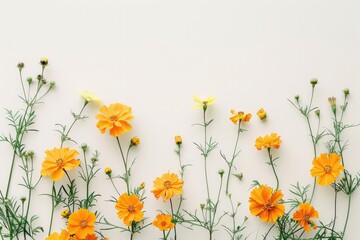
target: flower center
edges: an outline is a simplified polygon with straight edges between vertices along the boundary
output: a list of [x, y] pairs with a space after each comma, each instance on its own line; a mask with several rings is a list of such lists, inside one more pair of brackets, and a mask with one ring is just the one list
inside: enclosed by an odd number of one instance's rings
[[273, 208], [272, 204], [268, 202], [269, 203], [264, 204], [263, 207], [264, 210], [271, 211]]
[[63, 161], [63, 160], [64, 159], [60, 158], [56, 160], [56, 164], [59, 166], [62, 165]]
[[203, 105], [206, 106], [207, 106], [208, 102], [209, 101], [203, 101]]
[[324, 170], [326, 173], [330, 173], [332, 169], [332, 167], [328, 165], [326, 165], [325, 167], [324, 165]]
[[166, 181], [163, 183], [164, 187], [168, 188], [171, 184], [171, 182], [170, 181]]
[[311, 217], [307, 214], [305, 214], [303, 218], [304, 218], [304, 220], [308, 222], [310, 218]]
[[85, 228], [87, 225], [87, 221], [86, 220], [82, 220], [79, 225], [83, 228]]
[[135, 210], [133, 206], [128, 206], [127, 210], [128, 210], [129, 213], [131, 213], [135, 212]]
[[168, 224], [164, 221], [162, 221], [161, 223], [161, 227], [162, 225], [163, 227], [167, 225]]
[[118, 119], [117, 115], [111, 115], [110, 117], [111, 121], [117, 121], [117, 117]]

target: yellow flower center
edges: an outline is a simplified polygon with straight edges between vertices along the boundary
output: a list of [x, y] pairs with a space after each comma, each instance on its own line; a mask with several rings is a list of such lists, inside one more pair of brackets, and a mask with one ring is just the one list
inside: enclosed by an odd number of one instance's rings
[[135, 212], [135, 208], [132, 206], [128, 206], [127, 210], [128, 210], [129, 213], [131, 213]]
[[325, 167], [324, 165], [324, 170], [326, 173], [330, 173], [332, 171], [332, 167], [328, 165], [326, 165]]
[[85, 228], [87, 225], [87, 221], [86, 220], [82, 220], [82, 222], [81, 220], [79, 225], [83, 228]]
[[272, 204], [268, 202], [269, 203], [264, 204], [263, 207], [264, 210], [271, 211], [273, 208]]
[[305, 214], [303, 218], [304, 220], [308, 222], [310, 218], [311, 217], [307, 214]]
[[169, 187], [171, 184], [171, 182], [170, 181], [166, 181], [163, 183], [164, 187], [169, 188]]
[[56, 164], [59, 166], [61, 166], [63, 162], [63, 160], [64, 159], [60, 158], [56, 160]]
[[117, 121], [118, 117], [117, 115], [111, 115], [110, 118], [111, 121]]
[[209, 101], [204, 101], [202, 102], [204, 106], [207, 106], [208, 102]]

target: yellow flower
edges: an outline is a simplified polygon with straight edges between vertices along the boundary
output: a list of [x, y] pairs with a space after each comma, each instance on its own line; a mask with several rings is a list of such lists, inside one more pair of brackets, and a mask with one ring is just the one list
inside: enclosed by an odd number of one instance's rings
[[119, 198], [115, 206], [115, 208], [119, 211], [117, 212], [119, 219], [123, 219], [123, 221], [126, 226], [130, 226], [131, 225], [133, 221], [138, 222], [142, 221], [144, 217], [144, 216], [142, 211], [144, 203], [140, 201], [139, 197], [134, 194], [128, 195], [127, 193], [123, 193]]
[[229, 119], [235, 124], [237, 124], [239, 120], [240, 121], [249, 122], [252, 116], [250, 113], [244, 114], [245, 113], [241, 111], [237, 112], [236, 111], [232, 109], [231, 112], [234, 115]]
[[70, 214], [69, 210], [68, 209], [64, 209], [61, 213], [61, 216], [64, 218], [68, 218]]
[[316, 225], [312, 220], [309, 219], [314, 218], [319, 218], [318, 212], [315, 210], [313, 206], [308, 203], [303, 203], [299, 205], [299, 209], [293, 214], [293, 219], [297, 221], [300, 226], [303, 227], [306, 232], [310, 232], [311, 231], [311, 227], [315, 230], [317, 226]]
[[108, 167], [107, 166], [104, 170], [105, 174], [110, 175], [111, 175], [112, 171], [112, 169]]
[[151, 223], [155, 226], [159, 228], [159, 230], [163, 231], [167, 231], [175, 227], [174, 223], [172, 221], [172, 216], [168, 214], [159, 214], [155, 217], [157, 218]]
[[166, 173], [161, 176], [161, 178], [156, 178], [154, 181], [154, 189], [151, 191], [158, 200], [161, 196], [162, 197], [164, 202], [169, 199], [173, 197], [174, 194], [181, 195], [183, 191], [182, 188], [184, 181], [179, 179], [176, 173]]
[[139, 138], [135, 136], [136, 137], [131, 138], [130, 143], [132, 146], [138, 146], [140, 143], [140, 139]]
[[80, 96], [84, 98], [86, 102], [92, 102], [98, 105], [99, 105], [101, 101], [100, 101], [99, 97], [92, 93], [87, 90], [84, 90], [81, 94], [80, 92]]
[[270, 135], [266, 135], [263, 137], [259, 137], [256, 139], [255, 146], [258, 150], [259, 150], [263, 149], [261, 148], [268, 149], [272, 147], [273, 147], [277, 149], [279, 148], [282, 142], [280, 139], [280, 135], [279, 137], [276, 133], [271, 133]]
[[207, 107], [207, 106], [215, 102], [216, 98], [210, 97], [208, 97], [204, 100], [202, 100], [196, 96], [193, 96], [193, 100], [199, 105], [194, 106], [194, 108], [200, 108], [202, 107], [205, 111]]
[[266, 111], [262, 108], [257, 111], [257, 116], [262, 120], [266, 118], [267, 116], [267, 115]]
[[88, 234], [85, 239], [86, 240], [97, 240], [98, 237], [94, 234]]
[[311, 170], [311, 175], [314, 177], [318, 177], [317, 183], [320, 185], [324, 186], [329, 185], [334, 182], [337, 177], [339, 176], [340, 172], [344, 170], [344, 168], [340, 163], [341, 159], [340, 156], [335, 153], [331, 153], [328, 157], [328, 155], [324, 153], [319, 156], [319, 157], [314, 159], [312, 163], [313, 164], [313, 168]]
[[83, 239], [88, 235], [93, 234], [95, 230], [95, 228], [94, 224], [96, 220], [96, 217], [94, 213], [90, 212], [86, 209], [79, 209], [79, 210], [71, 214], [68, 220], [68, 224], [67, 226], [68, 230], [71, 235], [75, 234], [78, 238]]
[[68, 240], [70, 238], [70, 234], [65, 230], [62, 230], [60, 234], [60, 235], [56, 232], [55, 232], [48, 236], [45, 240]]
[[108, 107], [104, 105], [99, 108], [100, 114], [96, 115], [96, 119], [98, 120], [97, 126], [101, 133], [105, 133], [108, 129], [110, 134], [110, 135], [116, 137], [121, 135], [131, 130], [132, 126], [127, 122], [133, 119], [132, 112], [131, 108], [125, 105], [118, 103], [113, 103]]
[[178, 145], [181, 145], [182, 143], [182, 137], [180, 136], [175, 136], [174, 139], [175, 139], [175, 143]]
[[75, 159], [75, 158], [78, 154], [79, 153], [75, 150], [71, 150], [68, 148], [53, 148], [55, 149], [45, 151], [46, 155], [46, 156], [42, 163], [41, 175], [46, 176], [50, 175], [50, 178], [55, 181], [59, 180], [63, 177], [64, 173], [64, 170], [68, 171], [79, 166], [80, 162], [80, 161]]
[[259, 217], [264, 222], [274, 222], [285, 213], [285, 208], [284, 204], [279, 203], [283, 195], [280, 190], [273, 191], [273, 189], [264, 185], [253, 189], [249, 200], [250, 206], [250, 210], [251, 214]]
[[44, 68], [47, 64], [48, 66], [48, 59], [47, 58], [43, 58], [40, 60], [40, 63]]

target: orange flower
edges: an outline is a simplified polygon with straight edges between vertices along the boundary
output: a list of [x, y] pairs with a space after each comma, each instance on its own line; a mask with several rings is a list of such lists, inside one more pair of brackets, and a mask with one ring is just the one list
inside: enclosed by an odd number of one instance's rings
[[46, 156], [42, 164], [41, 174], [42, 176], [46, 176], [50, 175], [50, 178], [55, 181], [59, 180], [63, 177], [64, 173], [63, 169], [64, 170], [68, 170], [67, 171], [77, 167], [80, 163], [80, 161], [75, 159], [75, 158], [78, 154], [79, 153], [75, 150], [71, 150], [68, 148], [53, 148], [55, 149], [45, 151], [46, 155]]
[[95, 228], [94, 224], [96, 220], [96, 217], [94, 213], [90, 212], [86, 209], [79, 209], [79, 210], [71, 214], [68, 220], [68, 225], [67, 225], [70, 235], [75, 234], [78, 238], [83, 239], [88, 235], [94, 233]]
[[115, 206], [115, 207], [118, 211], [118, 217], [123, 220], [123, 221], [126, 226], [130, 226], [133, 221], [138, 222], [142, 221], [144, 217], [144, 216], [142, 211], [144, 203], [140, 201], [139, 197], [134, 194], [128, 195], [127, 193], [123, 193], [119, 198]]
[[259, 109], [257, 113], [258, 117], [262, 120], [266, 118], [267, 117], [267, 113], [266, 112], [262, 107], [261, 109]]
[[313, 221], [310, 220], [310, 218], [319, 218], [318, 212], [315, 210], [313, 206], [308, 203], [303, 203], [299, 205], [299, 209], [293, 214], [293, 219], [297, 221], [301, 227], [303, 227], [306, 232], [310, 232], [311, 231], [311, 227], [315, 230], [317, 226], [316, 225]]
[[157, 178], [153, 181], [154, 185], [154, 189], [151, 191], [158, 200], [161, 196], [162, 197], [164, 202], [169, 199], [175, 194], [181, 195], [182, 193], [182, 188], [184, 181], [179, 179], [176, 173], [166, 173], [161, 176], [161, 178]]
[[56, 232], [55, 232], [48, 236], [45, 240], [68, 240], [70, 237], [69, 233], [66, 230], [62, 230], [60, 234], [60, 235]]
[[250, 113], [244, 114], [244, 112], [236, 112], [236, 111], [232, 109], [231, 112], [234, 115], [229, 119], [235, 124], [239, 123], [237, 122], [240, 121], [249, 122], [252, 116]]
[[277, 149], [279, 148], [282, 142], [279, 136], [275, 133], [271, 133], [270, 135], [266, 135], [263, 137], [259, 137], [256, 139], [255, 146], [255, 147], [259, 150], [263, 149], [261, 148], [268, 149], [272, 147], [273, 147]]
[[318, 177], [317, 183], [320, 185], [324, 186], [329, 185], [334, 182], [337, 177], [339, 176], [340, 172], [344, 170], [344, 167], [340, 164], [340, 160], [341, 160], [340, 156], [335, 153], [331, 153], [328, 157], [328, 155], [324, 153], [319, 156], [319, 157], [314, 159], [312, 163], [313, 164], [313, 168], [311, 170], [311, 175], [314, 177]]
[[97, 240], [98, 237], [94, 234], [88, 234], [85, 239], [86, 240]]
[[151, 223], [155, 226], [159, 228], [159, 230], [164, 231], [168, 231], [170, 229], [174, 228], [175, 225], [174, 224], [172, 221], [172, 216], [168, 214], [159, 214], [155, 217], [157, 218]]
[[274, 222], [285, 213], [285, 206], [279, 202], [283, 196], [280, 190], [273, 191], [273, 189], [264, 185], [260, 185], [262, 186], [256, 188], [252, 190], [249, 200], [250, 206], [250, 211], [252, 215], [259, 216], [262, 221], [267, 222]]
[[102, 113], [96, 115], [96, 119], [99, 120], [96, 126], [97, 126], [101, 133], [105, 133], [105, 131], [109, 130], [110, 135], [116, 137], [125, 133], [131, 130], [132, 126], [127, 122], [133, 119], [132, 112], [131, 108], [125, 105], [118, 103], [113, 103], [108, 107], [104, 105], [99, 108], [99, 111]]

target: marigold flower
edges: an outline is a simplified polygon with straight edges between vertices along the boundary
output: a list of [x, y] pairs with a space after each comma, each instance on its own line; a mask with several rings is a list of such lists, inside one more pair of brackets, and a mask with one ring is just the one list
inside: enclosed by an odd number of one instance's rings
[[264, 185], [261, 186], [253, 189], [251, 192], [249, 200], [250, 206], [249, 208], [252, 215], [257, 216], [264, 222], [274, 222], [285, 213], [285, 206], [279, 202], [283, 196], [280, 190], [273, 191], [273, 189]]
[[96, 220], [96, 217], [94, 213], [90, 212], [86, 209], [79, 209], [79, 210], [71, 214], [68, 220], [68, 224], [67, 226], [68, 230], [71, 235], [75, 234], [78, 238], [83, 239], [88, 235], [93, 234], [95, 230], [95, 228], [94, 224]]
[[159, 214], [155, 217], [157, 218], [151, 223], [155, 226], [161, 231], [167, 231], [175, 227], [174, 223], [172, 221], [172, 216], [168, 214]]
[[205, 110], [206, 110], [208, 105], [210, 105], [215, 102], [216, 98], [212, 97], [208, 97], [204, 100], [201, 99], [196, 96], [193, 96], [193, 100], [199, 105], [195, 105], [194, 108], [201, 108], [201, 107]]
[[306, 232], [310, 232], [311, 230], [311, 226], [314, 230], [317, 226], [316, 225], [312, 220], [309, 219], [314, 218], [319, 218], [319, 214], [318, 213], [314, 208], [313, 206], [308, 203], [303, 203], [299, 205], [299, 209], [293, 214], [293, 219], [297, 221], [300, 226], [303, 227]]
[[68, 209], [64, 209], [61, 213], [61, 215], [64, 219], [65, 218], [69, 217], [70, 213]]
[[79, 153], [75, 150], [71, 150], [68, 148], [53, 148], [55, 149], [45, 151], [46, 155], [46, 156], [42, 163], [41, 175], [46, 176], [50, 175], [50, 178], [55, 181], [59, 180], [63, 177], [64, 173], [64, 170], [68, 171], [80, 165], [80, 161], [75, 159], [75, 158], [78, 154]]
[[138, 146], [140, 143], [140, 139], [139, 138], [135, 136], [136, 137], [131, 138], [130, 143], [132, 146]]
[[262, 108], [260, 108], [257, 112], [257, 116], [262, 120], [266, 118], [267, 116], [267, 115], [266, 111]]
[[60, 234], [60, 235], [56, 232], [55, 232], [48, 236], [45, 240], [68, 240], [70, 238], [70, 234], [65, 230], [62, 230]]
[[182, 137], [178, 135], [179, 136], [175, 136], [175, 138], [174, 136], [175, 142], [177, 145], [181, 145], [182, 143]]
[[256, 139], [255, 146], [258, 150], [261, 150], [262, 148], [267, 149], [273, 147], [277, 149], [279, 148], [282, 142], [280, 138], [276, 133], [271, 133], [270, 135], [266, 135], [263, 137], [259, 137]]
[[139, 197], [134, 194], [128, 195], [127, 193], [123, 193], [119, 198], [115, 206], [115, 208], [119, 211], [117, 212], [119, 219], [123, 219], [123, 221], [126, 226], [130, 226], [133, 221], [138, 222], [142, 221], [144, 217], [144, 216], [142, 211], [144, 203], [140, 201]]
[[179, 179], [176, 173], [165, 173], [159, 178], [160, 177], [157, 178], [153, 181], [154, 185], [154, 189], [151, 191], [158, 200], [161, 196], [162, 197], [164, 202], [169, 199], [173, 197], [174, 193], [175, 194], [181, 195], [183, 191], [182, 188], [184, 181]]
[[236, 111], [232, 109], [231, 112], [234, 115], [229, 119], [235, 124], [237, 124], [239, 120], [240, 121], [249, 122], [252, 116], [250, 113], [245, 114], [245, 113], [241, 111], [237, 112]]
[[118, 103], [112, 103], [108, 107], [104, 105], [99, 108], [99, 111], [102, 113], [96, 115], [96, 119], [99, 120], [96, 126], [97, 126], [101, 133], [105, 133], [108, 129], [110, 134], [110, 135], [116, 137], [121, 135], [131, 130], [132, 126], [127, 122], [133, 119], [131, 107]]
[[84, 98], [87, 103], [90, 102], [92, 102], [98, 105], [99, 105], [101, 101], [100, 100], [98, 96], [92, 93], [87, 90], [84, 90], [84, 91], [80, 93], [80, 96]]
[[337, 177], [339, 176], [340, 172], [344, 170], [344, 168], [340, 163], [341, 159], [340, 156], [335, 153], [331, 153], [328, 157], [328, 155], [324, 153], [318, 157], [313, 160], [312, 165], [313, 163], [313, 167], [311, 170], [311, 175], [314, 177], [318, 177], [317, 183], [320, 185], [324, 186], [329, 185], [334, 182]]

